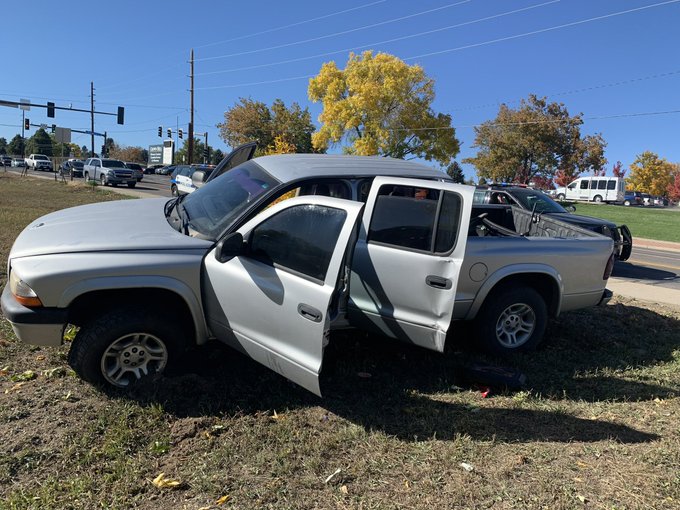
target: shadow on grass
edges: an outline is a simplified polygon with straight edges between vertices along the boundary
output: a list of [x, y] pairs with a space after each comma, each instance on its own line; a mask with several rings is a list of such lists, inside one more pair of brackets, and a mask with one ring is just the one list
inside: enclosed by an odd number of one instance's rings
[[554, 410], [560, 400], [615, 401], [637, 401], [680, 395], [679, 389], [647, 382], [664, 376], [655, 372], [672, 359], [680, 337], [680, 321], [638, 307], [617, 305], [565, 314], [550, 326], [546, 343], [538, 352], [515, 356], [501, 363], [524, 370], [530, 389], [543, 397], [538, 404], [546, 410], [474, 407], [460, 403], [447, 403], [422, 394], [441, 393], [444, 399], [462, 390], [456, 384], [456, 367], [462, 362], [494, 362], [475, 352], [454, 347], [443, 355], [385, 339], [354, 332], [335, 333], [326, 353], [321, 381], [324, 398], [319, 399], [255, 362], [219, 344], [208, 345], [195, 354], [186, 375], [163, 379], [152, 392], [136, 395], [137, 400], [162, 402], [166, 411], [180, 417], [265, 412], [321, 405], [334, 413], [370, 430], [378, 430], [407, 441], [422, 440], [434, 437], [445, 440], [464, 435], [483, 440], [524, 441], [596, 441], [611, 438], [628, 443], [653, 441], [658, 437], [626, 426], [598, 420], [585, 420]]

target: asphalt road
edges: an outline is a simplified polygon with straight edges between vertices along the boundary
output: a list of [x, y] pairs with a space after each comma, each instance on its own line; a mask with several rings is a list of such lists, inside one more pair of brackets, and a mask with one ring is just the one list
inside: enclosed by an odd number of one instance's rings
[[680, 290], [680, 252], [638, 247], [634, 244], [631, 257], [625, 262], [616, 262], [612, 276], [631, 282], [648, 284]]

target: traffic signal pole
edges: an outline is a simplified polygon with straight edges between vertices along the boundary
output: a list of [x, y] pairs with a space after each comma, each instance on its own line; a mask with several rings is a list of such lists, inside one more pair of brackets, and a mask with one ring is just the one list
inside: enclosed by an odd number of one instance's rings
[[188, 127], [188, 164], [192, 164], [193, 160], [194, 142], [194, 52], [192, 48], [191, 52], [190, 63], [190, 121]]
[[93, 82], [91, 82], [91, 108], [90, 112], [91, 116], [91, 157], [94, 157], [95, 153], [94, 146], [94, 112], [95, 114], [94, 107], [94, 89]]

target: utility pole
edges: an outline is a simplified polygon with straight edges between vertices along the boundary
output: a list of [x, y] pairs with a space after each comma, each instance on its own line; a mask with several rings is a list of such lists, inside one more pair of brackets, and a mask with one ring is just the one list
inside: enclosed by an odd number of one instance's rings
[[190, 65], [190, 121], [188, 127], [188, 164], [193, 164], [194, 138], [194, 49], [191, 50]]
[[91, 82], [91, 108], [90, 112], [91, 116], [91, 157], [94, 157], [95, 152], [94, 141], [94, 89], [93, 82]]
[[25, 143], [26, 145], [25, 136], [25, 110], [22, 109], [22, 158], [26, 157], [25, 156]]

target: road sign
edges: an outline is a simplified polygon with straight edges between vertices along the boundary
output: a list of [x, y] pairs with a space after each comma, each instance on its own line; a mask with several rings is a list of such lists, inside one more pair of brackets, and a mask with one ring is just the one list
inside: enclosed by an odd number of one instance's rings
[[55, 139], [57, 143], [71, 143], [71, 129], [69, 128], [55, 127]]
[[31, 103], [30, 99], [22, 99], [24, 98], [20, 99], [20, 106], [19, 106], [21, 110], [30, 111], [30, 103]]

